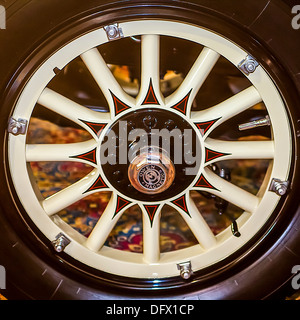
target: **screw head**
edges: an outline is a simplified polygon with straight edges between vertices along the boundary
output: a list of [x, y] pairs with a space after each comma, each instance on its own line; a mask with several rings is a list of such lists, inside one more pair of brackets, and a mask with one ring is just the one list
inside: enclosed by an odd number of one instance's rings
[[255, 70], [255, 64], [252, 62], [248, 62], [245, 66], [246, 70], [250, 73], [254, 72]]
[[17, 126], [14, 126], [11, 130], [11, 131], [13, 134], [17, 134], [18, 132], [19, 131]]
[[118, 31], [116, 26], [112, 25], [111, 25], [107, 27], [106, 30], [107, 35], [109, 38], [113, 38], [117, 36]]
[[281, 196], [282, 196], [286, 193], [287, 189], [284, 185], [278, 185], [280, 186], [276, 187], [276, 193]]
[[63, 250], [63, 249], [62, 245], [55, 245], [54, 247], [55, 251], [60, 252], [64, 251]]
[[180, 274], [182, 278], [186, 280], [190, 278], [191, 276], [191, 272], [188, 270], [182, 270]]

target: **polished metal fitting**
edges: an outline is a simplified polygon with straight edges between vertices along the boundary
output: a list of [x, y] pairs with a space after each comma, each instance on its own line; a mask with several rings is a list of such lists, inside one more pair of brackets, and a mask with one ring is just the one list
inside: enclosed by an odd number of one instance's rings
[[9, 117], [8, 128], [7, 130], [10, 134], [11, 133], [16, 136], [20, 134], [24, 134], [23, 135], [26, 133], [27, 125], [27, 120], [19, 118], [18, 120], [15, 119], [11, 117], [10, 119]]
[[52, 241], [52, 244], [56, 252], [60, 253], [60, 252], [64, 251], [64, 250], [69, 243], [71, 242], [63, 233], [59, 233], [54, 241]]
[[144, 147], [140, 152], [131, 162], [128, 169], [128, 177], [130, 181], [132, 186], [137, 190], [143, 193], [148, 194], [155, 194], [160, 193], [164, 191], [170, 187], [175, 177], [175, 169], [174, 165], [166, 153], [161, 148], [153, 147]]
[[185, 262], [177, 264], [177, 269], [180, 270], [180, 275], [184, 280], [188, 280], [191, 277], [192, 273], [191, 262], [189, 261], [187, 262]]
[[118, 23], [113, 24], [109, 25], [108, 25], [104, 27], [104, 29], [106, 33], [108, 40], [113, 41], [111, 40], [116, 40], [124, 37], [123, 32], [121, 28], [119, 28]]
[[271, 184], [269, 190], [275, 192], [278, 196], [282, 196], [285, 195], [288, 189], [288, 186], [289, 182], [287, 181], [281, 181], [283, 180], [273, 178], [271, 182]]
[[248, 75], [254, 72], [259, 65], [259, 64], [254, 58], [249, 55], [246, 58], [239, 63], [238, 68], [246, 75]]

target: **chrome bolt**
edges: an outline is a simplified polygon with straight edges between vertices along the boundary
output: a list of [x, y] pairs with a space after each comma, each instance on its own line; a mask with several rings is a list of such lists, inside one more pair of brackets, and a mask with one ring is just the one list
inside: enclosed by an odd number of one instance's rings
[[275, 190], [276, 194], [280, 195], [281, 196], [285, 194], [287, 190], [286, 186], [281, 183], [277, 182], [275, 182], [274, 185]]
[[105, 26], [104, 29], [107, 35], [108, 40], [115, 40], [124, 37], [121, 27], [120, 29], [117, 23], [114, 24]]
[[192, 275], [191, 262], [189, 261], [190, 262], [186, 262], [178, 264], [177, 265], [178, 270], [180, 270], [180, 275], [184, 280], [188, 280], [191, 276]]
[[269, 190], [275, 192], [278, 196], [282, 196], [285, 195], [288, 189], [288, 181], [284, 181], [277, 179], [273, 178], [270, 186]]
[[250, 63], [249, 61], [246, 65], [245, 63], [245, 68], [249, 74], [250, 73], [251, 73], [255, 71], [256, 67], [254, 62], [252, 60]]
[[8, 124], [8, 128], [7, 130], [8, 132], [13, 134], [14, 135], [25, 134], [27, 127], [27, 120], [23, 119], [21, 119], [15, 120], [15, 119], [11, 117], [9, 120]]
[[246, 58], [239, 63], [238, 67], [244, 74], [249, 75], [249, 74], [254, 72], [259, 65], [257, 61], [252, 57], [249, 54]]
[[57, 235], [55, 240], [51, 242], [56, 252], [60, 253], [60, 252], [64, 251], [64, 250], [69, 243], [72, 242], [63, 234], [61, 233]]

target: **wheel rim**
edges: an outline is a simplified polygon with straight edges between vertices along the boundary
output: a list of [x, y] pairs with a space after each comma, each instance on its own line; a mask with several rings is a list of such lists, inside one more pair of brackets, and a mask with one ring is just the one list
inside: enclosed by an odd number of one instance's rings
[[[136, 37], [142, 34], [141, 43], [141, 80], [140, 89], [135, 99], [124, 91], [112, 75], [96, 47], [108, 42], [108, 34], [103, 27], [80, 37], [54, 53], [35, 73], [27, 83], [15, 106], [12, 118], [30, 121], [32, 113], [37, 103], [69, 119], [84, 128], [93, 138], [82, 143], [63, 145], [39, 145], [27, 143], [27, 135], [10, 133], [8, 143], [9, 165], [14, 186], [21, 202], [30, 218], [51, 242], [62, 232], [70, 241], [63, 251], [77, 260], [96, 269], [121, 276], [141, 278], [160, 278], [178, 276], [180, 263], [190, 262], [193, 271], [197, 271], [221, 261], [238, 250], [260, 230], [273, 213], [281, 197], [269, 189], [273, 178], [283, 181], [288, 179], [292, 154], [290, 128], [284, 104], [277, 89], [264, 69], [259, 65], [252, 74], [244, 75], [251, 82], [250, 86], [215, 106], [199, 111], [192, 111], [192, 103], [220, 57], [224, 57], [237, 67], [247, 57], [247, 53], [236, 45], [217, 34], [194, 26], [177, 22], [145, 20], [120, 23], [119, 27], [125, 37]], [[171, 114], [184, 120], [192, 127], [200, 142], [202, 158], [198, 169], [189, 185], [177, 194], [154, 202], [133, 198], [117, 190], [108, 179], [100, 160], [101, 144], [110, 127], [129, 113], [150, 108], [158, 111], [167, 109]], [[78, 55], [83, 60], [108, 102], [109, 112], [101, 113], [85, 108], [46, 87], [55, 75], [55, 67], [61, 70]], [[175, 92], [166, 97], [161, 94], [159, 68], [159, 35], [181, 38], [200, 44], [204, 47], [189, 72]], [[92, 171], [76, 183], [46, 199], [42, 198], [35, 185], [28, 164], [35, 161], [77, 161], [92, 166]], [[271, 123], [271, 139], [267, 141], [219, 141], [211, 138], [211, 133], [228, 120], [263, 101]], [[88, 238], [81, 235], [61, 220], [57, 214], [63, 208], [90, 194], [103, 191], [112, 192], [108, 205]], [[233, 159], [269, 159], [270, 163], [259, 191], [255, 196], [220, 177], [209, 168], [216, 162]], [[139, 205], [143, 218], [143, 254], [123, 252], [103, 245], [117, 221], [127, 209], [135, 204]], [[232, 203], [244, 211], [235, 223], [215, 236], [198, 210], [191, 196], [193, 191], [208, 192]], [[160, 214], [164, 204], [172, 207], [181, 215], [199, 243], [188, 248], [161, 254], [159, 241], [160, 227]], [[237, 225], [241, 236], [234, 236], [231, 229]]]

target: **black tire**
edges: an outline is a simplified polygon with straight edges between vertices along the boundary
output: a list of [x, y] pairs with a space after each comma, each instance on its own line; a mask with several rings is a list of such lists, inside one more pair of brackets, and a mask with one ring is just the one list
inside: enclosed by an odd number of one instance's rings
[[[1, 161], [0, 177], [2, 184], [0, 191], [1, 195], [0, 228], [0, 264], [6, 268], [7, 288], [2, 293], [10, 299], [83, 299], [154, 298], [243, 299], [262, 299], [275, 297], [282, 288], [292, 289], [290, 283], [293, 266], [299, 264], [300, 254], [300, 217], [298, 192], [300, 183], [299, 174], [299, 131], [300, 108], [299, 101], [300, 87], [299, 32], [291, 27], [291, 9], [284, 1], [248, 0], [242, 2], [194, 0], [184, 1], [120, 1], [112, 3], [108, 0], [96, 1], [54, 0], [48, 1], [29, 0], [21, 2], [8, 1], [6, 30], [0, 30], [1, 49], [0, 54], [1, 75], [0, 79], [1, 105], [0, 115]], [[230, 39], [255, 56], [271, 76], [285, 101], [289, 113], [294, 145], [293, 168], [290, 175], [290, 190], [281, 200], [271, 218], [258, 234], [238, 252], [212, 270], [208, 269], [203, 273], [196, 274], [191, 283], [178, 278], [160, 280], [160, 290], [152, 290], [152, 280], [139, 280], [122, 278], [101, 273], [85, 266], [63, 253], [59, 254], [55, 253], [50, 242], [29, 219], [18, 198], [14, 189], [7, 166], [7, 123], [16, 101], [25, 84], [36, 69], [51, 53], [72, 39], [100, 25], [104, 26], [114, 22], [149, 18], [172, 19], [202, 26], [214, 31]], [[279, 297], [284, 298], [285, 291]]]

